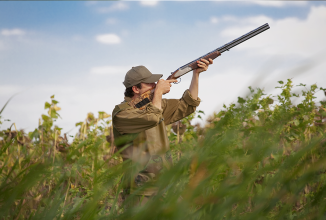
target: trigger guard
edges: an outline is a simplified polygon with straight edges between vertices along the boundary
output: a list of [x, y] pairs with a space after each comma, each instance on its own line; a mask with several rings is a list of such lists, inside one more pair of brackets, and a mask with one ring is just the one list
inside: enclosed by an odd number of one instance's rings
[[177, 78], [180, 79], [178, 82], [172, 82], [175, 84], [179, 84], [181, 82], [181, 78]]

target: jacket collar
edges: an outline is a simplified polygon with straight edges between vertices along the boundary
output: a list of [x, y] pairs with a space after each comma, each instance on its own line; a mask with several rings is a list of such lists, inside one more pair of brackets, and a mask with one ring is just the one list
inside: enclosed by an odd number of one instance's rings
[[125, 102], [129, 102], [133, 99], [129, 97], [124, 97]]

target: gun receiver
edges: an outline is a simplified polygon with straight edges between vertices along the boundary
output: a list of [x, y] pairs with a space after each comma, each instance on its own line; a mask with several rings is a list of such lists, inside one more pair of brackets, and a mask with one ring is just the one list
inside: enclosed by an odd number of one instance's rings
[[184, 65], [173, 72], [171, 74], [167, 79], [167, 80], [172, 79], [176, 79], [189, 72], [193, 70], [198, 68], [197, 64], [196, 60], [197, 61], [203, 58], [207, 60], [210, 59], [208, 58], [214, 59], [219, 56], [224, 52], [229, 50], [230, 49], [243, 42], [257, 35], [270, 28], [267, 22], [266, 24], [265, 24], [234, 40], [210, 52]]

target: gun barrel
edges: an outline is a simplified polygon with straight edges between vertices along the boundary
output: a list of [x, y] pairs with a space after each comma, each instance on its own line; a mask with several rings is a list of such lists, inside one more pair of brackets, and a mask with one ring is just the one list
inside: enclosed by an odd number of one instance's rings
[[206, 56], [207, 55], [215, 52], [218, 51], [221, 53], [225, 52], [239, 44], [257, 35], [270, 28], [268, 23], [267, 23], [263, 25], [236, 39], [214, 50], [184, 65], [177, 70], [180, 70], [187, 67], [190, 64]]
[[209, 58], [214, 59], [222, 53], [251, 38], [257, 35], [270, 28], [268, 23], [265, 24], [232, 41], [208, 53], [184, 65], [179, 68], [175, 71], [171, 73], [171, 75], [166, 79], [176, 79], [194, 69], [198, 68], [196, 61], [201, 59], [203, 58], [207, 59]]
[[239, 44], [257, 35], [270, 28], [268, 23], [265, 24], [257, 28], [242, 36], [220, 47], [215, 50], [219, 51], [221, 53], [225, 52]]

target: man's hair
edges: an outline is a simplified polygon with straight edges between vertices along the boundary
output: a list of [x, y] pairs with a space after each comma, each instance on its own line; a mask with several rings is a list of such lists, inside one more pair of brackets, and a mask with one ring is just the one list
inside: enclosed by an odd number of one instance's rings
[[[125, 97], [130, 97], [131, 99], [134, 95], [134, 91], [133, 93], [132, 87], [128, 87], [128, 89], [127, 87], [124, 93]], [[138, 84], [134, 86], [138, 87], [137, 88], [141, 89], [141, 83]]]

